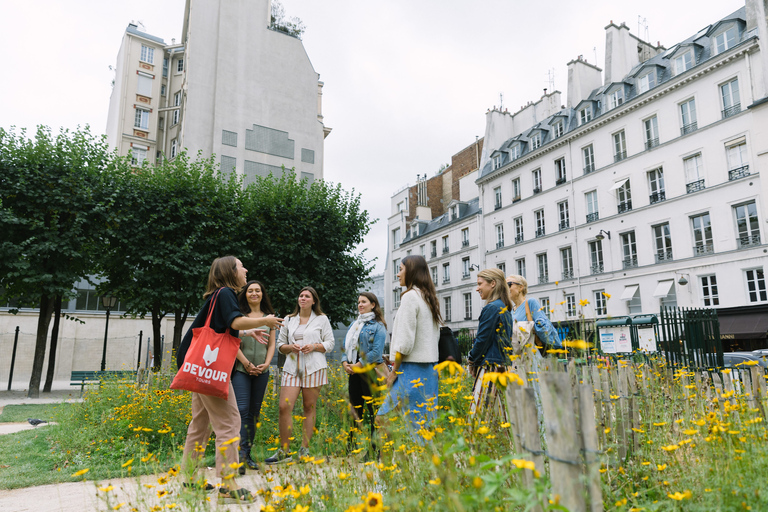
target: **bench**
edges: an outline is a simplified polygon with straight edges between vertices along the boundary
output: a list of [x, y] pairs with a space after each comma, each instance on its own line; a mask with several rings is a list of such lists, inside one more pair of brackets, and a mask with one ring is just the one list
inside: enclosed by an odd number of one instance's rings
[[84, 386], [87, 382], [90, 383], [100, 382], [103, 380], [133, 380], [136, 375], [134, 371], [114, 370], [96, 371], [93, 370], [89, 371], [71, 371], [70, 385], [74, 386], [79, 385], [81, 386], [81, 396], [84, 390]]

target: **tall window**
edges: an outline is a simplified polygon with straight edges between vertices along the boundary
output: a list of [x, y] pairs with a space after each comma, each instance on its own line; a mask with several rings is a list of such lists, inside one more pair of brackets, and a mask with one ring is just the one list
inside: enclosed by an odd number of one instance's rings
[[496, 238], [496, 248], [498, 249], [504, 247], [504, 233], [503, 224], [500, 223], [495, 226]]
[[589, 242], [589, 248], [591, 268], [591, 274], [599, 274], [604, 272], [604, 266], [602, 246], [602, 240], [596, 240]]
[[444, 321], [449, 322], [451, 321], [452, 307], [451, 298], [452, 297], [448, 296], [444, 298], [444, 306], [443, 317]]
[[657, 116], [652, 117], [644, 121], [645, 143], [646, 149], [650, 149], [659, 145], [659, 137], [658, 124]]
[[542, 253], [537, 255], [537, 259], [539, 284], [544, 284], [549, 282], [548, 271], [548, 262], [547, 253]]
[[551, 317], [551, 308], [550, 301], [548, 297], [540, 297], [539, 300], [541, 307], [542, 310], [548, 319], [552, 318]]
[[506, 269], [505, 262], [500, 262], [496, 264], [496, 267], [500, 270], [506, 275]]
[[461, 230], [462, 242], [462, 247], [466, 247], [470, 245], [469, 236], [469, 228], [464, 228]]
[[555, 166], [556, 184], [561, 184], [566, 182], [566, 169], [565, 158], [561, 158], [554, 161]]
[[178, 150], [178, 146], [177, 139], [173, 139], [171, 142], [171, 158], [175, 158], [177, 154]]
[[596, 190], [585, 193], [586, 209], [587, 211], [586, 222], [591, 222], [595, 221], [599, 219], [598, 208], [598, 204], [597, 191]]
[[634, 230], [626, 233], [621, 233], [621, 239], [623, 254], [623, 268], [625, 269], [638, 267], [637, 249]]
[[627, 157], [626, 140], [625, 134], [624, 130], [618, 132], [613, 135], [614, 147], [614, 154], [615, 162], [621, 161]]
[[541, 169], [536, 169], [532, 171], [533, 192], [534, 194], [538, 193], [542, 190], [541, 173]]
[[530, 150], [534, 150], [540, 147], [541, 145], [541, 132], [537, 132], [537, 133], [531, 136], [530, 143]]
[[637, 93], [641, 94], [656, 86], [656, 72], [652, 71], [640, 77], [637, 82]]
[[174, 94], [174, 106], [180, 106], [181, 104], [181, 92], [178, 92]]
[[523, 220], [522, 216], [514, 218], [515, 236], [515, 243], [520, 243], [524, 241]]
[[132, 160], [132, 165], [142, 166], [147, 157], [147, 149], [143, 148], [134, 147], [131, 148]]
[[399, 308], [400, 304], [400, 300], [402, 291], [398, 288], [393, 289], [393, 307], [395, 308]]
[[719, 297], [716, 278], [716, 275], [706, 275], [700, 277], [703, 302], [704, 306], [715, 306], [719, 305]]
[[681, 136], [694, 131], [697, 129], [697, 116], [696, 111], [695, 100], [693, 98], [681, 104], [680, 103], [681, 124], [682, 122]]
[[749, 175], [750, 174], [747, 156], [747, 150], [746, 141], [744, 137], [738, 139], [725, 144], [729, 170], [729, 180], [735, 180]]
[[630, 182], [627, 178], [622, 185], [618, 187], [617, 191], [618, 209], [618, 213], [623, 213], [631, 210], [632, 208]]
[[154, 48], [143, 45], [141, 45], [141, 51], [140, 60], [149, 64], [153, 64], [154, 60]]
[[513, 203], [519, 201], [521, 198], [521, 189], [520, 180], [519, 178], [515, 178], [512, 182], [513, 198]]
[[683, 54], [679, 56], [674, 59], [674, 65], [675, 75], [678, 75], [684, 72], [693, 67], [693, 55], [691, 51], [688, 51]]
[[148, 97], [152, 97], [153, 77], [146, 75], [140, 73], [137, 77], [137, 94]]
[[760, 245], [760, 240], [759, 223], [756, 208], [756, 203], [754, 201], [740, 205], [734, 207], [734, 212], [736, 221], [738, 236], [737, 242], [738, 248], [742, 248]]
[[545, 210], [541, 209], [534, 212], [536, 225], [536, 236], [537, 238], [545, 235], [546, 233], [545, 228], [545, 224], [544, 211]]
[[557, 138], [561, 136], [564, 132], [564, 124], [561, 120], [553, 125], [553, 138]]
[[576, 317], [576, 302], [574, 294], [566, 294], [565, 297], [566, 315], [569, 317]]
[[732, 47], [736, 44], [738, 32], [736, 27], [731, 27], [713, 38], [712, 49], [713, 56], [714, 55], [721, 53]]
[[570, 247], [567, 247], [560, 249], [562, 276], [562, 280], [570, 279], [574, 278], [572, 249]]
[[462, 278], [469, 278], [470, 276], [470, 258], [466, 257], [462, 259]]
[[184, 63], [183, 59], [179, 59], [177, 62], [177, 73], [179, 73], [183, 72], [184, 68]]
[[657, 263], [660, 262], [673, 259], [671, 241], [671, 236], [669, 222], [661, 224], [652, 227], [654, 237], [656, 253], [655, 258]]
[[163, 62], [162, 75], [163, 77], [167, 77], [168, 73], [168, 59], [164, 57]]
[[172, 126], [173, 126], [179, 123], [180, 115], [180, 109], [174, 109], [172, 113]]
[[703, 214], [691, 217], [691, 221], [694, 245], [693, 249], [694, 255], [699, 255], [710, 254], [714, 252], [712, 235], [712, 231], [709, 213]]
[[686, 189], [687, 193], [695, 192], [705, 188], [704, 179], [702, 173], [702, 162], [701, 153], [696, 154], [683, 159], [686, 182]]
[[518, 158], [519, 157], [521, 153], [521, 149], [520, 144], [516, 144], [510, 148], [510, 153], [509, 151], [510, 156], [510, 160], [514, 160]]
[[398, 248], [400, 246], [401, 242], [401, 232], [400, 228], [395, 228], [392, 232], [393, 246], [394, 248]]
[[398, 274], [400, 271], [399, 267], [400, 265], [400, 259], [398, 258], [393, 260], [392, 270], [393, 274], [393, 278], [394, 280], [399, 282]]
[[492, 166], [493, 170], [499, 169], [501, 167], [502, 163], [502, 156], [503, 155], [499, 154], [492, 157]]
[[591, 105], [579, 110], [579, 115], [580, 125], [582, 125], [588, 122], [592, 119], [592, 112]]
[[739, 88], [738, 80], [737, 78], [724, 84], [720, 88], [723, 107], [722, 117], [725, 118], [738, 113], [741, 111]]
[[142, 109], [136, 108], [135, 113], [135, 121], [134, 126], [137, 128], [148, 129], [150, 112]]
[[430, 270], [432, 280], [435, 285], [439, 284], [438, 283], [438, 277], [437, 270], [437, 266], [433, 266]]
[[749, 301], [753, 303], [758, 302], [765, 302], [768, 298], [764, 273], [763, 268], [749, 269], [745, 271]]
[[449, 283], [450, 281], [450, 263], [444, 263], [443, 266], [443, 284]]
[[642, 302], [639, 288], [638, 286], [635, 292], [631, 299], [627, 303], [629, 315], [639, 314], [642, 313]]
[[595, 170], [595, 164], [593, 146], [591, 145], [582, 148], [583, 163], [584, 165], [584, 174], [589, 174]]
[[665, 190], [663, 172], [663, 168], [658, 168], [648, 172], [648, 179], [650, 194], [649, 199], [651, 204], [657, 203], [665, 200]]
[[569, 214], [568, 201], [566, 200], [559, 203], [558, 202], [559, 230], [569, 229]]
[[437, 256], [437, 241], [433, 239], [430, 243], [430, 254], [433, 259]]
[[464, 317], [465, 320], [472, 320], [472, 293], [465, 293], [464, 296], [464, 310], [465, 308]]
[[624, 99], [623, 89], [620, 88], [609, 94], [608, 99], [608, 104], [609, 110], [617, 107], [623, 103]]
[[527, 278], [526, 273], [526, 265], [525, 258], [521, 258], [516, 260], [516, 266], [517, 274], [519, 275]]
[[425, 245], [423, 244], [421, 245], [420, 246], [420, 255], [425, 257], [426, 256], [426, 252]]
[[500, 209], [502, 206], [502, 196], [501, 187], [499, 186], [494, 188], [495, 205], [495, 209]]
[[442, 250], [443, 254], [447, 253], [450, 251], [449, 246], [449, 236], [446, 236], [442, 237]]
[[605, 294], [605, 290], [594, 290], [594, 306], [596, 315], [607, 315], [607, 303]]

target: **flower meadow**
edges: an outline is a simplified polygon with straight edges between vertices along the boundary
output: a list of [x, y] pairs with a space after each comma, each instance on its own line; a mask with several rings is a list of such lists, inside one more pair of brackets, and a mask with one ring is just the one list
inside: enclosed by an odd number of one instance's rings
[[[465, 369], [454, 363], [442, 363], [438, 403], [427, 404], [438, 412], [437, 420], [412, 432], [410, 422], [398, 417], [376, 433], [381, 458], [370, 457], [369, 425], [357, 425], [348, 416], [347, 379], [341, 368], [332, 364], [318, 404], [316, 430], [310, 446], [310, 456], [281, 466], [261, 466], [262, 487], [251, 489], [261, 501], [254, 508], [270, 511], [371, 511], [454, 510], [459, 511], [566, 510], [550, 482], [548, 458], [539, 468], [515, 438], [515, 415], [506, 421], [470, 414], [473, 381]], [[599, 446], [596, 455], [604, 510], [678, 510], [768, 510], [768, 492], [763, 476], [768, 465], [764, 395], [759, 396], [765, 380], [762, 369], [722, 370], [715, 377], [666, 364], [663, 358], [637, 355], [628, 360], [600, 360], [597, 365], [569, 368], [573, 382], [593, 385]], [[76, 480], [96, 477], [98, 492], [110, 510], [210, 509], [214, 495], [182, 488], [178, 468], [190, 410], [189, 393], [168, 390], [169, 376], [157, 375], [146, 388], [123, 382], [108, 382], [88, 390], [82, 404], [69, 408], [50, 444], [58, 458], [57, 469]], [[277, 392], [270, 382], [257, 429], [253, 455], [257, 461], [266, 458], [278, 447]], [[105, 477], [145, 475], [137, 486], [153, 500], [117, 503]], [[486, 374], [496, 385], [510, 389], [530, 385], [546, 375], [526, 374]], [[583, 355], [585, 343], [573, 342], [565, 356]], [[293, 432], [300, 433], [301, 409], [297, 404]], [[621, 375], [632, 375], [635, 388], [621, 386]], [[378, 404], [386, 390], [378, 386], [370, 400]], [[551, 354], [547, 359], [552, 369], [566, 370]], [[206, 451], [206, 464], [213, 466], [213, 440]], [[298, 436], [289, 449], [294, 452], [299, 446]]]

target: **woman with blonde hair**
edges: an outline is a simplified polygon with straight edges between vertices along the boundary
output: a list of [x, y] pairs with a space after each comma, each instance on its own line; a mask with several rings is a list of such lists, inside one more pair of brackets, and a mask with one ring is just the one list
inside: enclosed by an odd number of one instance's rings
[[546, 315], [538, 300], [534, 298], [527, 298], [528, 288], [527, 280], [522, 275], [509, 275], [506, 279], [512, 305], [511, 309], [513, 317], [516, 322], [532, 322], [530, 331], [528, 331], [535, 344], [535, 339], [533, 335], [540, 340], [543, 345], [547, 347], [562, 348], [561, 341], [556, 329]]
[[512, 334], [513, 320], [510, 312], [512, 304], [503, 272], [498, 269], [485, 269], [478, 273], [476, 290], [485, 304], [481, 312], [476, 337], [468, 357], [470, 373], [476, 378], [473, 393], [474, 398], [471, 409], [473, 414], [480, 409], [486, 409], [496, 404], [502, 414], [503, 419], [507, 420], [503, 404], [503, 391], [497, 390], [493, 383], [483, 383], [485, 372], [505, 372], [510, 361], [509, 340]]

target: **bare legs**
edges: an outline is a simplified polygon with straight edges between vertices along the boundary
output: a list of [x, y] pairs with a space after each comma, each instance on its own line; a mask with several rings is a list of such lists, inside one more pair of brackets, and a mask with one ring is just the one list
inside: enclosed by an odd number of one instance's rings
[[308, 447], [314, 430], [316, 418], [316, 405], [320, 391], [320, 387], [312, 388], [286, 387], [282, 387], [279, 402], [279, 420], [280, 442], [282, 448], [286, 449], [290, 443], [290, 438], [292, 434], [293, 420], [292, 415], [295, 403], [300, 392], [303, 394], [303, 417], [304, 415], [302, 447]]

